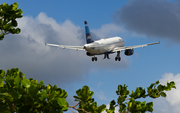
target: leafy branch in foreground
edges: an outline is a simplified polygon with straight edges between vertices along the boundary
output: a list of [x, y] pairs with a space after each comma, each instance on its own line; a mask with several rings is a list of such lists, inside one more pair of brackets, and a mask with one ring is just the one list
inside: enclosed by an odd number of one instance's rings
[[20, 32], [20, 28], [16, 28], [18, 24], [16, 20], [17, 18], [21, 18], [22, 16], [23, 11], [20, 9], [18, 9], [18, 3], [16, 2], [10, 5], [6, 4], [7, 3], [1, 4], [0, 5], [0, 40], [3, 40], [4, 36], [5, 35], [10, 33], [15, 34], [19, 34]]
[[37, 80], [30, 79], [26, 79], [26, 78], [22, 72], [21, 72], [17, 69], [12, 69], [7, 71], [7, 73], [4, 72], [6, 71], [0, 70], [0, 113], [42, 113], [40, 112], [47, 113], [53, 112], [62, 113], [68, 110], [68, 104], [65, 99], [66, 98], [68, 94], [63, 90], [61, 88], [57, 88], [57, 86], [51, 86], [50, 84], [46, 86], [44, 85], [43, 81], [37, 82]]
[[58, 113], [62, 113], [65, 111], [70, 110], [74, 113], [73, 109], [81, 113], [100, 113], [104, 111], [108, 113], [115, 113], [115, 108], [119, 106], [119, 113], [145, 113], [146, 111], [153, 112], [153, 102], [146, 103], [146, 101], [141, 102], [136, 99], [149, 97], [151, 98], [166, 97], [165, 91], [169, 91], [173, 88], [176, 88], [174, 82], [169, 82], [165, 85], [161, 85], [159, 81], [153, 83], [147, 88], [147, 92], [141, 87], [137, 87], [135, 91], [130, 92], [127, 88], [129, 86], [125, 85], [124, 86], [120, 85], [118, 87], [116, 93], [119, 96], [116, 103], [115, 100], [111, 100], [109, 109], [106, 109], [105, 103], [99, 106], [94, 100], [93, 96], [94, 92], [90, 90], [88, 86], [84, 86], [80, 89], [76, 91], [77, 96], [73, 96], [78, 103], [74, 106], [70, 106], [66, 100], [68, 93], [64, 90], [55, 86], [57, 85], [51, 86], [50, 84], [46, 86], [44, 85], [43, 81], [37, 82], [37, 80], [30, 79], [26, 79], [23, 73], [16, 68], [12, 68], [5, 73], [5, 70], [0, 70], [0, 113], [23, 113], [21, 112], [30, 113], [51, 113], [49, 112]]
[[[74, 96], [75, 100], [76, 101], [80, 102], [74, 106], [68, 106], [76, 110], [78, 110], [79, 113], [100, 113], [105, 110], [106, 110], [107, 113], [114, 113], [115, 111], [115, 107], [118, 107], [119, 105], [119, 112], [122, 113], [129, 113], [127, 112], [134, 113], [144, 113], [147, 111], [152, 112], [153, 110], [153, 102], [150, 102], [146, 103], [146, 101], [140, 102], [142, 101], [137, 101], [137, 99], [149, 97], [152, 98], [157, 98], [161, 96], [164, 97], [166, 97], [166, 95], [165, 91], [169, 91], [173, 88], [177, 88], [175, 87], [175, 83], [173, 81], [169, 83], [167, 80], [167, 85], [161, 85], [159, 81], [155, 82], [157, 83], [152, 83], [147, 89], [147, 95], [145, 90], [141, 87], [137, 87], [135, 91], [130, 92], [127, 88], [128, 86], [124, 84], [124, 86], [120, 85], [119, 85], [117, 90], [116, 92], [117, 96], [118, 94], [117, 105], [114, 99], [110, 102], [110, 106], [109, 109], [106, 109], [106, 105], [97, 106], [97, 104], [92, 97], [94, 93], [95, 92], [90, 91], [88, 86], [83, 86], [83, 88], [76, 91], [77, 96]], [[76, 108], [77, 105], [79, 105], [79, 108]]]
[[136, 101], [137, 99], [149, 97], [152, 98], [157, 98], [161, 96], [164, 97], [166, 97], [166, 95], [165, 91], [169, 91], [173, 88], [177, 88], [175, 87], [175, 83], [173, 81], [169, 83], [168, 80], [166, 85], [161, 85], [159, 81], [155, 82], [157, 83], [152, 83], [147, 89], [147, 95], [145, 90], [141, 87], [137, 87], [136, 90], [131, 92], [131, 94], [129, 90], [127, 90], [128, 85], [127, 87], [124, 83], [124, 86], [120, 85], [118, 86], [118, 90], [116, 92], [117, 96], [118, 94], [117, 105], [113, 99], [110, 104], [110, 109], [106, 109], [107, 113], [114, 113], [115, 107], [119, 106], [119, 112], [122, 113], [129, 113], [127, 112], [136, 113], [145, 113], [147, 111], [152, 112], [153, 110], [153, 102], [150, 102], [146, 103], [146, 101], [140, 102], [142, 101]]

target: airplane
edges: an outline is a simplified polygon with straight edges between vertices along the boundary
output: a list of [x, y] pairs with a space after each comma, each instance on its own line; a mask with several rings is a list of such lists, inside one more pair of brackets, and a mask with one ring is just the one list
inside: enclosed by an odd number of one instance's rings
[[125, 44], [122, 38], [120, 37], [111, 37], [106, 39], [102, 39], [95, 41], [92, 38], [88, 25], [87, 21], [84, 21], [85, 26], [86, 40], [87, 44], [86, 44], [83, 46], [76, 46], [62, 45], [52, 44], [46, 43], [46, 45], [50, 46], [54, 46], [61, 47], [63, 49], [67, 48], [68, 49], [81, 50], [85, 50], [87, 56], [91, 56], [92, 57], [92, 61], [97, 61], [97, 57], [94, 56], [97, 55], [104, 55], [104, 59], [110, 59], [109, 56], [109, 54], [116, 53], [117, 51], [117, 56], [115, 57], [115, 61], [121, 61], [120, 52], [125, 51], [124, 53], [126, 56], [130, 56], [133, 55], [134, 51], [134, 48], [138, 48], [140, 47], [144, 48], [146, 46], [157, 44], [161, 43], [159, 42], [151, 43], [147, 44], [132, 46], [124, 47]]

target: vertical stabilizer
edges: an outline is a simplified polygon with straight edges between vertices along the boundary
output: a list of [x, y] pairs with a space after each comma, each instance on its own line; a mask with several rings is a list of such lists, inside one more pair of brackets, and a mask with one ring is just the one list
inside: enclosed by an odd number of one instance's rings
[[91, 34], [88, 26], [87, 21], [84, 21], [85, 27], [86, 38], [87, 44], [90, 43], [94, 42], [91, 36]]

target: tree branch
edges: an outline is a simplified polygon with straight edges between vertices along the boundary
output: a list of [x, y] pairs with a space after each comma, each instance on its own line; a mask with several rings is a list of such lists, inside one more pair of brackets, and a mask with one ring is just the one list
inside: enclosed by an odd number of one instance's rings
[[80, 104], [78, 102], [77, 104], [73, 106], [69, 106], [67, 107], [74, 108], [78, 105]]
[[[88, 112], [85, 110], [80, 108], [76, 108], [76, 106], [80, 105], [79, 104], [78, 102], [77, 104], [73, 106], [69, 106], [67, 107], [72, 108], [78, 111], [79, 110], [83, 111], [87, 113], [91, 113], [92, 112]], [[70, 109], [68, 110], [70, 110], [74, 113], [76, 112], [74, 112]]]
[[71, 109], [68, 109], [73, 112], [71, 113], [76, 113]]
[[7, 104], [9, 104], [9, 106], [11, 113], [14, 113], [13, 106], [11, 102]]

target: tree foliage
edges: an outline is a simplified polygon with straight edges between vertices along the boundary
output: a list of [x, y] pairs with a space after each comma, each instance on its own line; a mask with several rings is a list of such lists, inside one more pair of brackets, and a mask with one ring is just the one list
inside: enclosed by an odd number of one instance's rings
[[1, 70], [0, 73], [0, 113], [15, 113], [13, 112], [20, 113], [41, 113], [39, 112], [48, 113], [52, 112], [55, 113], [64, 113], [62, 112], [68, 110], [68, 104], [65, 99], [66, 98], [68, 94], [63, 90], [61, 88], [57, 88], [57, 86], [51, 86], [50, 84], [46, 86], [44, 85], [43, 81], [37, 82], [37, 80], [30, 79], [26, 79], [26, 78], [22, 72], [21, 72], [17, 69], [12, 69], [7, 71], [7, 73], [4, 72], [6, 71]]
[[10, 5], [6, 4], [7, 3], [1, 4], [0, 5], [0, 40], [3, 40], [4, 36], [5, 35], [10, 33], [15, 34], [21, 33], [19, 32], [21, 31], [20, 28], [16, 28], [18, 24], [16, 20], [17, 18], [21, 18], [22, 16], [23, 11], [20, 9], [18, 9], [18, 3], [16, 2]]
[[[71, 110], [71, 111], [76, 110], [80, 113], [100, 113], [104, 111], [108, 113], [115, 113], [115, 107], [119, 107], [119, 113], [129, 113], [127, 112], [135, 113], [144, 113], [148, 111], [151, 112], [153, 111], [153, 102], [139, 101], [137, 99], [149, 97], [151, 98], [166, 97], [165, 91], [169, 91], [173, 88], [176, 88], [174, 82], [169, 82], [165, 85], [161, 85], [159, 81], [151, 84], [147, 89], [147, 91], [141, 87], [137, 87], [135, 91], [130, 92], [127, 88], [128, 87], [126, 84], [122, 85], [118, 85], [116, 93], [118, 97], [117, 102], [113, 100], [109, 103], [110, 106], [107, 110], [105, 104], [98, 106], [96, 102], [93, 97], [94, 92], [90, 90], [88, 86], [83, 86], [82, 89], [77, 90], [76, 93], [77, 95], [74, 96], [75, 101], [77, 101], [77, 104], [73, 106], [69, 106], [68, 102], [65, 100], [68, 94], [64, 89], [58, 88], [56, 84], [53, 86], [49, 84], [45, 86], [43, 81], [37, 82], [39, 81], [31, 79], [26, 79], [25, 75], [21, 72], [20, 72], [18, 68], [13, 68], [5, 72], [4, 70], [0, 70], [0, 113], [63, 113], [64, 111]], [[16, 28], [18, 24], [16, 19], [22, 17], [22, 10], [17, 8], [19, 3], [15, 2], [14, 4], [9, 5], [5, 3], [0, 5], [0, 40], [4, 39], [4, 35], [11, 33], [16, 34], [20, 33], [20, 29]]]
[[63, 113], [64, 111], [71, 110], [71, 111], [76, 110], [80, 113], [100, 113], [104, 111], [108, 113], [115, 113], [115, 107], [119, 107], [119, 113], [125, 113], [129, 112], [134, 113], [145, 113], [146, 111], [153, 112], [153, 102], [138, 101], [139, 98], [144, 98], [148, 97], [155, 98], [162, 97], [166, 97], [165, 91], [169, 91], [173, 88], [176, 88], [174, 82], [169, 82], [165, 85], [161, 85], [159, 81], [151, 84], [147, 89], [147, 91], [141, 87], [137, 87], [135, 91], [130, 92], [127, 88], [129, 86], [125, 85], [118, 85], [116, 93], [118, 97], [117, 102], [113, 99], [110, 103], [110, 106], [107, 110], [105, 104], [98, 106], [96, 102], [93, 97], [94, 92], [90, 90], [88, 86], [83, 86], [82, 89], [77, 90], [76, 93], [77, 95], [74, 96], [75, 101], [77, 101], [77, 104], [73, 106], [69, 106], [68, 102], [66, 100], [68, 93], [62, 89], [57, 87], [57, 85], [51, 86], [50, 84], [46, 86], [44, 85], [43, 81], [37, 82], [39, 81], [31, 79], [26, 79], [25, 75], [21, 72], [20, 72], [18, 68], [13, 68], [5, 72], [4, 70], [0, 70], [0, 113], [23, 113], [21, 112], [30, 113]]

